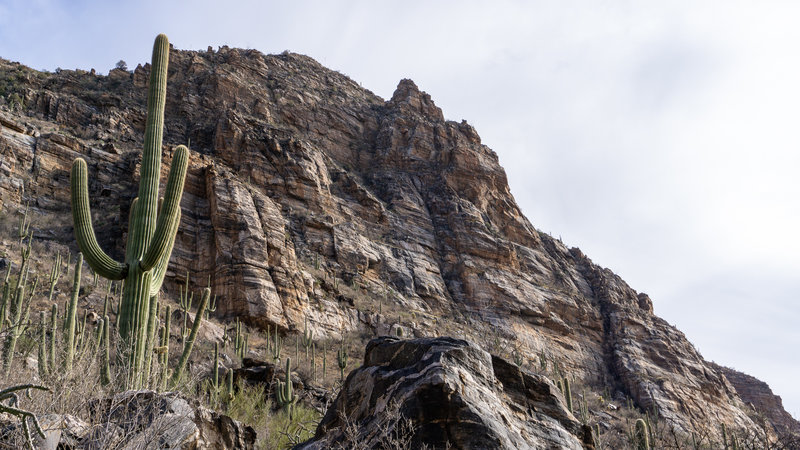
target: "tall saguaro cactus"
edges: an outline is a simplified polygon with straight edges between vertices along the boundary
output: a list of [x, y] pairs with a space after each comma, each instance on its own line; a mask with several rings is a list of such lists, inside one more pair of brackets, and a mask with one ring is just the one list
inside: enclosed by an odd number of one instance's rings
[[128, 353], [133, 386], [140, 385], [147, 337], [150, 303], [162, 285], [180, 219], [180, 204], [188, 161], [188, 149], [181, 145], [176, 148], [165, 191], [164, 199], [159, 209], [158, 193], [169, 51], [168, 38], [162, 34], [156, 38], [153, 50], [147, 105], [147, 118], [138, 197], [132, 202], [125, 259], [122, 263], [107, 255], [99, 246], [92, 225], [88, 194], [86, 162], [81, 157], [74, 161], [71, 173], [71, 196], [74, 227], [78, 244], [89, 266], [100, 275], [111, 280], [125, 280], [118, 320], [118, 331]]

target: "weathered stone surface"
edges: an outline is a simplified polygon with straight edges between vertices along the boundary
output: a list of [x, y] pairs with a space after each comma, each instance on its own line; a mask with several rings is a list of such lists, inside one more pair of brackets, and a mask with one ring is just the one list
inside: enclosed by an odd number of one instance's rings
[[250, 427], [243, 425], [229, 417], [195, 404], [174, 393], [166, 393], [160, 394], [153, 391], [128, 391], [94, 403], [90, 407], [93, 411], [93, 420], [119, 428], [119, 433], [98, 433], [97, 438], [107, 439], [116, 435], [122, 436], [125, 448], [234, 449], [253, 449], [257, 433]]
[[756, 411], [763, 412], [779, 436], [783, 436], [791, 434], [800, 434], [800, 423], [783, 408], [781, 397], [773, 393], [767, 384], [753, 377], [731, 368], [721, 366], [712, 363], [713, 367], [722, 373], [734, 388], [744, 402], [754, 407]]
[[[407, 448], [420, 448], [423, 444], [442, 449], [447, 443], [458, 449], [487, 449], [584, 448], [582, 442], [583, 428], [567, 409], [563, 398], [556, 387], [545, 377], [524, 372], [499, 358], [494, 358], [477, 346], [466, 341], [448, 338], [401, 340], [390, 336], [372, 340], [367, 346], [363, 365], [349, 375], [339, 395], [321, 422], [313, 439], [296, 449], [322, 449], [353, 445], [352, 437], [363, 448], [381, 448], [395, 434], [408, 433]], [[403, 430], [402, 418], [410, 419], [411, 424]], [[347, 427], [355, 429], [355, 436], [348, 435]]]
[[[236, 317], [255, 327], [276, 323], [284, 334], [302, 330], [305, 317], [318, 338], [338, 338], [344, 333], [386, 333], [400, 327], [406, 335], [458, 334], [480, 341], [508, 341], [524, 353], [556, 355], [564, 368], [589, 383], [608, 386], [613, 395], [630, 396], [640, 408], [655, 408], [681, 430], [722, 422], [736, 428], [755, 429], [740, 397], [719, 370], [705, 361], [683, 334], [653, 314], [652, 300], [582, 254], [534, 228], [516, 204], [496, 154], [482, 143], [475, 129], [465, 122], [447, 121], [430, 96], [405, 79], [387, 102], [341, 74], [324, 68], [309, 57], [288, 53], [274, 55], [224, 47], [216, 51], [171, 51], [162, 176], [165, 180], [173, 147], [192, 141], [180, 226], [162, 297], [174, 299], [188, 269], [194, 290], [210, 282], [219, 302], [215, 317], [226, 320]], [[121, 259], [130, 204], [134, 196], [145, 117], [148, 64], [129, 73], [116, 71], [106, 77], [79, 70], [22, 77], [18, 90], [26, 108], [12, 111], [0, 101], [0, 204], [5, 222], [0, 227], [0, 249], [15, 264], [13, 211], [30, 201], [34, 235], [51, 253], [75, 247], [69, 208], [69, 167], [77, 155], [88, 160], [90, 200], [98, 239], [113, 257]], [[0, 60], [0, 71], [19, 72], [20, 66]], [[383, 314], [377, 314], [378, 299], [384, 299]]]

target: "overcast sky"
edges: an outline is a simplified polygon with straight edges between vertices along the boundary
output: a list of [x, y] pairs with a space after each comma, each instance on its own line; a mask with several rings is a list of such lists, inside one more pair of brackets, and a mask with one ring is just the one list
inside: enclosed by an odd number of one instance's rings
[[286, 50], [307, 54], [328, 67], [344, 73], [385, 99], [390, 97], [400, 78], [411, 78], [434, 98], [449, 120], [465, 119], [476, 127], [484, 142], [498, 153], [518, 203], [534, 226], [582, 249], [591, 259], [621, 275], [633, 288], [651, 295], [656, 313], [681, 329], [706, 358], [748, 373], [768, 382], [794, 416], [800, 417], [800, 203], [800, 25], [800, 3], [780, 2], [693, 1], [649, 2], [625, 1], [478, 2], [468, 1], [335, 1], [247, 2], [222, 6], [219, 1], [100, 1], [0, 0], [0, 57], [18, 61], [37, 69], [82, 68], [105, 73], [122, 59], [131, 67], [149, 60], [154, 35], [164, 32], [178, 49], [201, 49], [226, 45], [276, 53]]

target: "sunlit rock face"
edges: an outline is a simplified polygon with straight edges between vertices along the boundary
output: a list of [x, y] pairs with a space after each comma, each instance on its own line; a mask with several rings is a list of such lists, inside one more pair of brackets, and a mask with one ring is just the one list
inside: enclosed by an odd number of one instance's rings
[[[468, 123], [447, 121], [432, 99], [409, 80], [401, 80], [391, 100], [383, 100], [344, 75], [297, 54], [264, 55], [256, 51], [224, 48], [213, 52], [171, 50], [162, 173], [165, 180], [174, 145], [188, 144], [191, 150], [180, 225], [163, 294], [174, 297], [188, 270], [193, 287], [210, 285], [217, 298], [217, 319], [238, 319], [255, 326], [277, 325], [282, 332], [302, 329], [306, 317], [317, 338], [338, 337], [345, 333], [383, 333], [398, 329], [417, 337], [453, 334], [484, 344], [519, 349], [530, 363], [542, 352], [576, 379], [608, 387], [615, 400], [630, 397], [642, 409], [655, 410], [677, 428], [687, 431], [701, 426], [716, 430], [718, 422], [744, 429], [755, 428], [740, 397], [720, 369], [707, 363], [681, 332], [653, 314], [652, 301], [606, 269], [597, 266], [579, 250], [537, 231], [516, 205], [498, 158]], [[0, 234], [0, 250], [8, 250], [15, 241], [14, 211], [28, 201], [34, 218], [33, 231], [47, 253], [74, 246], [69, 205], [69, 167], [77, 155], [88, 162], [90, 195], [98, 238], [110, 254], [120, 258], [125, 243], [128, 213], [135, 191], [145, 117], [147, 64], [132, 71], [112, 70], [108, 77], [82, 71], [42, 73], [0, 60], [0, 73], [11, 79], [22, 103], [0, 100], [0, 205], [4, 216]]]

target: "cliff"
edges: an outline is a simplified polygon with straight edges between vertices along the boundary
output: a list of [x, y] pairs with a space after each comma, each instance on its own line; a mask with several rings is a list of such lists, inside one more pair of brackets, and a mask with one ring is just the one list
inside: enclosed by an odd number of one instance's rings
[[[758, 381], [739, 377], [732, 383], [729, 372], [704, 360], [682, 333], [655, 315], [648, 295], [634, 291], [619, 276], [593, 263], [586, 255], [537, 230], [518, 208], [497, 157], [468, 123], [447, 121], [430, 97], [409, 80], [401, 80], [391, 100], [383, 100], [344, 75], [325, 68], [309, 57], [285, 52], [276, 56], [225, 47], [204, 52], [171, 50], [166, 118], [164, 179], [174, 145], [189, 144], [191, 152], [180, 226], [165, 286], [166, 296], [177, 296], [178, 280], [189, 270], [194, 285], [204, 286], [209, 278], [219, 303], [215, 316], [222, 321], [237, 317], [254, 326], [278, 325], [284, 333], [302, 329], [306, 316], [317, 337], [337, 337], [344, 333], [381, 333], [397, 327], [414, 336], [453, 335], [471, 339], [501, 353], [516, 349], [530, 361], [539, 353], [558, 363], [563, 371], [591, 386], [605, 386], [615, 400], [630, 397], [640, 409], [656, 412], [679, 431], [716, 430], [721, 422], [733, 429], [758, 430], [742, 398]], [[46, 254], [68, 247], [76, 253], [69, 207], [69, 166], [80, 155], [89, 162], [89, 188], [98, 240], [112, 255], [119, 256], [125, 241], [128, 212], [133, 196], [144, 125], [148, 64], [130, 72], [114, 69], [106, 77], [83, 71], [38, 72], [15, 63], [0, 61], [1, 112], [0, 157], [0, 251], [6, 253], [15, 239], [15, 212], [30, 203], [35, 238]]]

